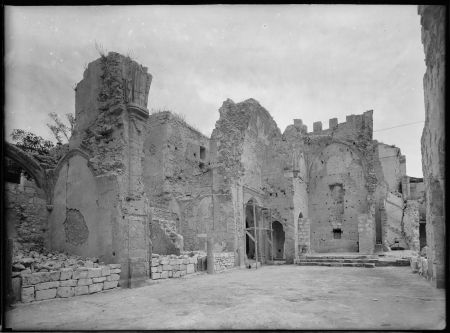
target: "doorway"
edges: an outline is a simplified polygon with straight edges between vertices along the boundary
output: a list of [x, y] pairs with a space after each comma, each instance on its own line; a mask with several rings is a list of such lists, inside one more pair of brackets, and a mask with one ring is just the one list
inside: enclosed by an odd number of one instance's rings
[[274, 259], [285, 259], [285, 232], [283, 229], [283, 225], [278, 221], [274, 221], [272, 224], [273, 233], [274, 249]]

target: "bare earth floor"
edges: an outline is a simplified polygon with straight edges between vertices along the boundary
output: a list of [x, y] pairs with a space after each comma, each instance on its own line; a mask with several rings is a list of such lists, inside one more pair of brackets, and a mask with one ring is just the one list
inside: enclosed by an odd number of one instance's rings
[[135, 289], [124, 289], [92, 295], [44, 301], [33, 304], [21, 304], [6, 313], [7, 325], [15, 330], [27, 330], [156, 329], [378, 329], [397, 330], [442, 329], [446, 326], [444, 290], [435, 289], [422, 277], [412, 273], [409, 267], [348, 268], [284, 265], [286, 266], [265, 266], [258, 269], [232, 270], [223, 274], [209, 275], [204, 274], [178, 279], [170, 279], [158, 284]]

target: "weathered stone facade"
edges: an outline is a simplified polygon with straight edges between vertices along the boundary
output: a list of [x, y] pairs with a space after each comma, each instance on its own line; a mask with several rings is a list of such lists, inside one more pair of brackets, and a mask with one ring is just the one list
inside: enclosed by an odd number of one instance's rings
[[[315, 122], [311, 133], [299, 118], [282, 133], [268, 111], [252, 98], [238, 104], [228, 99], [219, 110], [220, 116], [209, 139], [176, 114], [166, 111], [148, 114], [147, 103], [151, 80], [146, 68], [119, 54], [111, 52], [90, 64], [76, 90], [76, 123], [68, 147], [60, 147], [54, 156], [61, 156], [57, 164], [48, 169], [12, 148], [12, 155], [30, 160], [43, 191], [48, 209], [48, 229], [42, 237], [48, 250], [98, 258], [103, 263], [121, 265], [119, 286], [135, 288], [151, 278], [177, 277], [184, 269], [171, 269], [169, 264], [151, 259], [157, 256], [179, 255], [184, 251], [206, 250], [206, 237], [213, 237], [218, 269], [244, 265], [244, 259], [255, 259], [263, 263], [279, 261], [291, 263], [301, 254], [316, 252], [358, 252], [371, 255], [382, 241], [400, 234], [407, 248], [418, 248], [419, 206], [416, 201], [420, 195], [420, 186], [413, 190], [405, 172], [405, 159], [397, 148], [395, 157], [387, 156], [393, 148], [373, 141], [373, 111], [347, 116], [346, 122], [339, 124], [336, 118], [329, 121], [329, 129], [323, 130], [320, 122]], [[398, 227], [387, 217], [388, 205], [399, 200], [402, 217]], [[401, 187], [408, 190], [408, 195], [397, 192]], [[185, 269], [188, 274], [193, 266]]]
[[425, 99], [425, 125], [421, 139], [422, 157], [422, 166], [424, 178], [426, 197], [426, 204], [427, 238], [428, 256], [427, 275], [435, 286], [439, 288], [445, 288], [445, 266], [446, 262], [445, 225], [445, 127], [445, 75], [446, 71], [445, 54], [447, 26], [445, 6], [421, 5], [418, 10], [422, 27], [422, 42], [424, 46], [425, 58], [427, 69], [423, 79]]

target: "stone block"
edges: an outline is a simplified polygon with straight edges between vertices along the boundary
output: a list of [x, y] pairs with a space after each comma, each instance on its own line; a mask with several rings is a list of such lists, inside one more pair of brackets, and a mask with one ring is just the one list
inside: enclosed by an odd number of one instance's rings
[[50, 272], [50, 279], [53, 281], [59, 281], [60, 279], [60, 275], [61, 275], [60, 271], [52, 271], [54, 272]]
[[107, 276], [111, 274], [110, 269], [111, 271], [110, 267], [106, 266], [102, 266], [104, 267], [101, 267], [101, 276]]
[[118, 286], [118, 281], [109, 281], [111, 282], [105, 281], [103, 284], [103, 288], [104, 290], [109, 289], [110, 289], [114, 288]]
[[115, 273], [113, 274], [117, 274], [121, 273], [121, 269], [111, 269], [110, 272], [111, 274]]
[[58, 288], [57, 289], [57, 296], [61, 298], [73, 297], [75, 293], [74, 287], [60, 287]]
[[19, 276], [15, 278], [12, 278], [12, 286], [14, 295], [16, 299], [16, 301], [20, 301], [21, 299], [21, 280]]
[[186, 265], [190, 263], [190, 259], [188, 258], [184, 259], [183, 260], [183, 264]]
[[169, 264], [173, 266], [174, 265], [178, 265], [182, 263], [182, 260], [180, 259], [171, 259], [170, 261], [169, 259]]
[[51, 281], [50, 273], [48, 272], [38, 272], [40, 273], [36, 273], [21, 275], [22, 281], [22, 286], [34, 285], [40, 283], [47, 282]]
[[71, 268], [61, 268], [60, 271], [60, 280], [68, 280], [72, 279], [73, 271], [73, 269]]
[[175, 271], [179, 271], [180, 269], [180, 265], [178, 264], [174, 265], [172, 265], [172, 270]]
[[107, 266], [112, 269], [119, 269], [121, 268], [121, 264], [108, 264]]
[[103, 283], [97, 283], [89, 285], [89, 293], [93, 293], [98, 292], [103, 290]]
[[180, 266], [180, 270], [186, 270], [186, 266], [187, 267], [185, 264], [181, 264]]
[[120, 275], [118, 274], [111, 274], [110, 277], [110, 281], [118, 281], [120, 279]]
[[35, 289], [36, 291], [50, 289], [54, 288], [58, 288], [60, 286], [60, 282], [58, 281], [49, 281], [51, 282], [46, 282], [38, 284], [35, 285]]
[[45, 290], [42, 290], [36, 291], [36, 301], [42, 300], [55, 298], [56, 297], [57, 289], [49, 289]]
[[98, 283], [106, 281], [106, 277], [96, 277], [98, 278], [93, 278], [93, 282], [96, 283]]
[[181, 276], [180, 271], [173, 271], [173, 276], [171, 277], [175, 278], [179, 278]]
[[169, 264], [169, 260], [167, 259], [161, 259], [160, 261], [160, 265], [168, 265]]
[[94, 263], [91, 261], [87, 261], [84, 263], [84, 267], [89, 268], [93, 268]]
[[167, 271], [172, 270], [172, 266], [170, 265], [163, 265], [163, 271]]
[[187, 269], [186, 267], [187, 274], [190, 274], [195, 272], [194, 265], [195, 264], [191, 264], [187, 265]]
[[97, 278], [102, 276], [102, 269], [100, 268], [88, 268], [87, 273], [88, 271], [88, 278]]
[[34, 291], [35, 291], [34, 287], [30, 286], [32, 287], [22, 287], [21, 290], [21, 301], [24, 303], [28, 303], [34, 301], [35, 299]]
[[173, 274], [173, 271], [168, 271], [169, 278], [172, 278]]
[[72, 278], [75, 279], [87, 279], [88, 277], [88, 273], [87, 269], [83, 270], [82, 270], [79, 268], [73, 272]]
[[159, 261], [157, 260], [152, 260], [151, 265], [153, 267], [155, 267], [159, 265]]
[[165, 279], [169, 277], [169, 271], [165, 270], [167, 271], [163, 271], [161, 274], [161, 278], [164, 278]]
[[196, 258], [189, 258], [189, 264], [196, 264], [197, 261]]
[[77, 286], [77, 281], [79, 280], [75, 280], [71, 279], [72, 280], [66, 280], [60, 281], [60, 287], [73, 287]]
[[79, 286], [75, 287], [75, 296], [81, 296], [79, 295], [89, 294], [89, 287], [87, 286]]
[[152, 274], [154, 272], [158, 272], [158, 267], [156, 267], [152, 266], [151, 269]]
[[163, 271], [163, 267], [164, 266], [160, 265], [158, 267], [158, 273], [161, 273]]
[[183, 276], [187, 274], [186, 271], [187, 270], [180, 270], [180, 275]]
[[86, 278], [84, 279], [78, 279], [78, 281], [77, 285], [80, 286], [87, 286], [92, 284], [93, 282], [91, 278]]
[[152, 273], [152, 279], [157, 280], [155, 279], [160, 279], [161, 278], [161, 274], [159, 273]]

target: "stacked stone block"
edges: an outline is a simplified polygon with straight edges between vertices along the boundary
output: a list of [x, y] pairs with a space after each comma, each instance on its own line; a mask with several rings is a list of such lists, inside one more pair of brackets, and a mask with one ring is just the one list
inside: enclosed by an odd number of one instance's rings
[[101, 266], [94, 268], [80, 267], [74, 270], [73, 268], [62, 268], [58, 271], [46, 272], [40, 272], [21, 275], [21, 302], [26, 303], [55, 298], [64, 298], [89, 294], [112, 289], [118, 287], [119, 275], [121, 268], [121, 264], [110, 264], [105, 266]]
[[197, 265], [198, 257], [196, 256], [191, 257], [185, 256], [159, 256], [155, 258], [152, 258], [151, 267], [151, 279], [155, 280], [160, 279], [175, 278], [179, 278], [189, 274], [195, 273], [197, 270]]
[[233, 252], [224, 252], [222, 253], [214, 253], [214, 270], [215, 272], [222, 271], [236, 267], [235, 266], [235, 253]]

